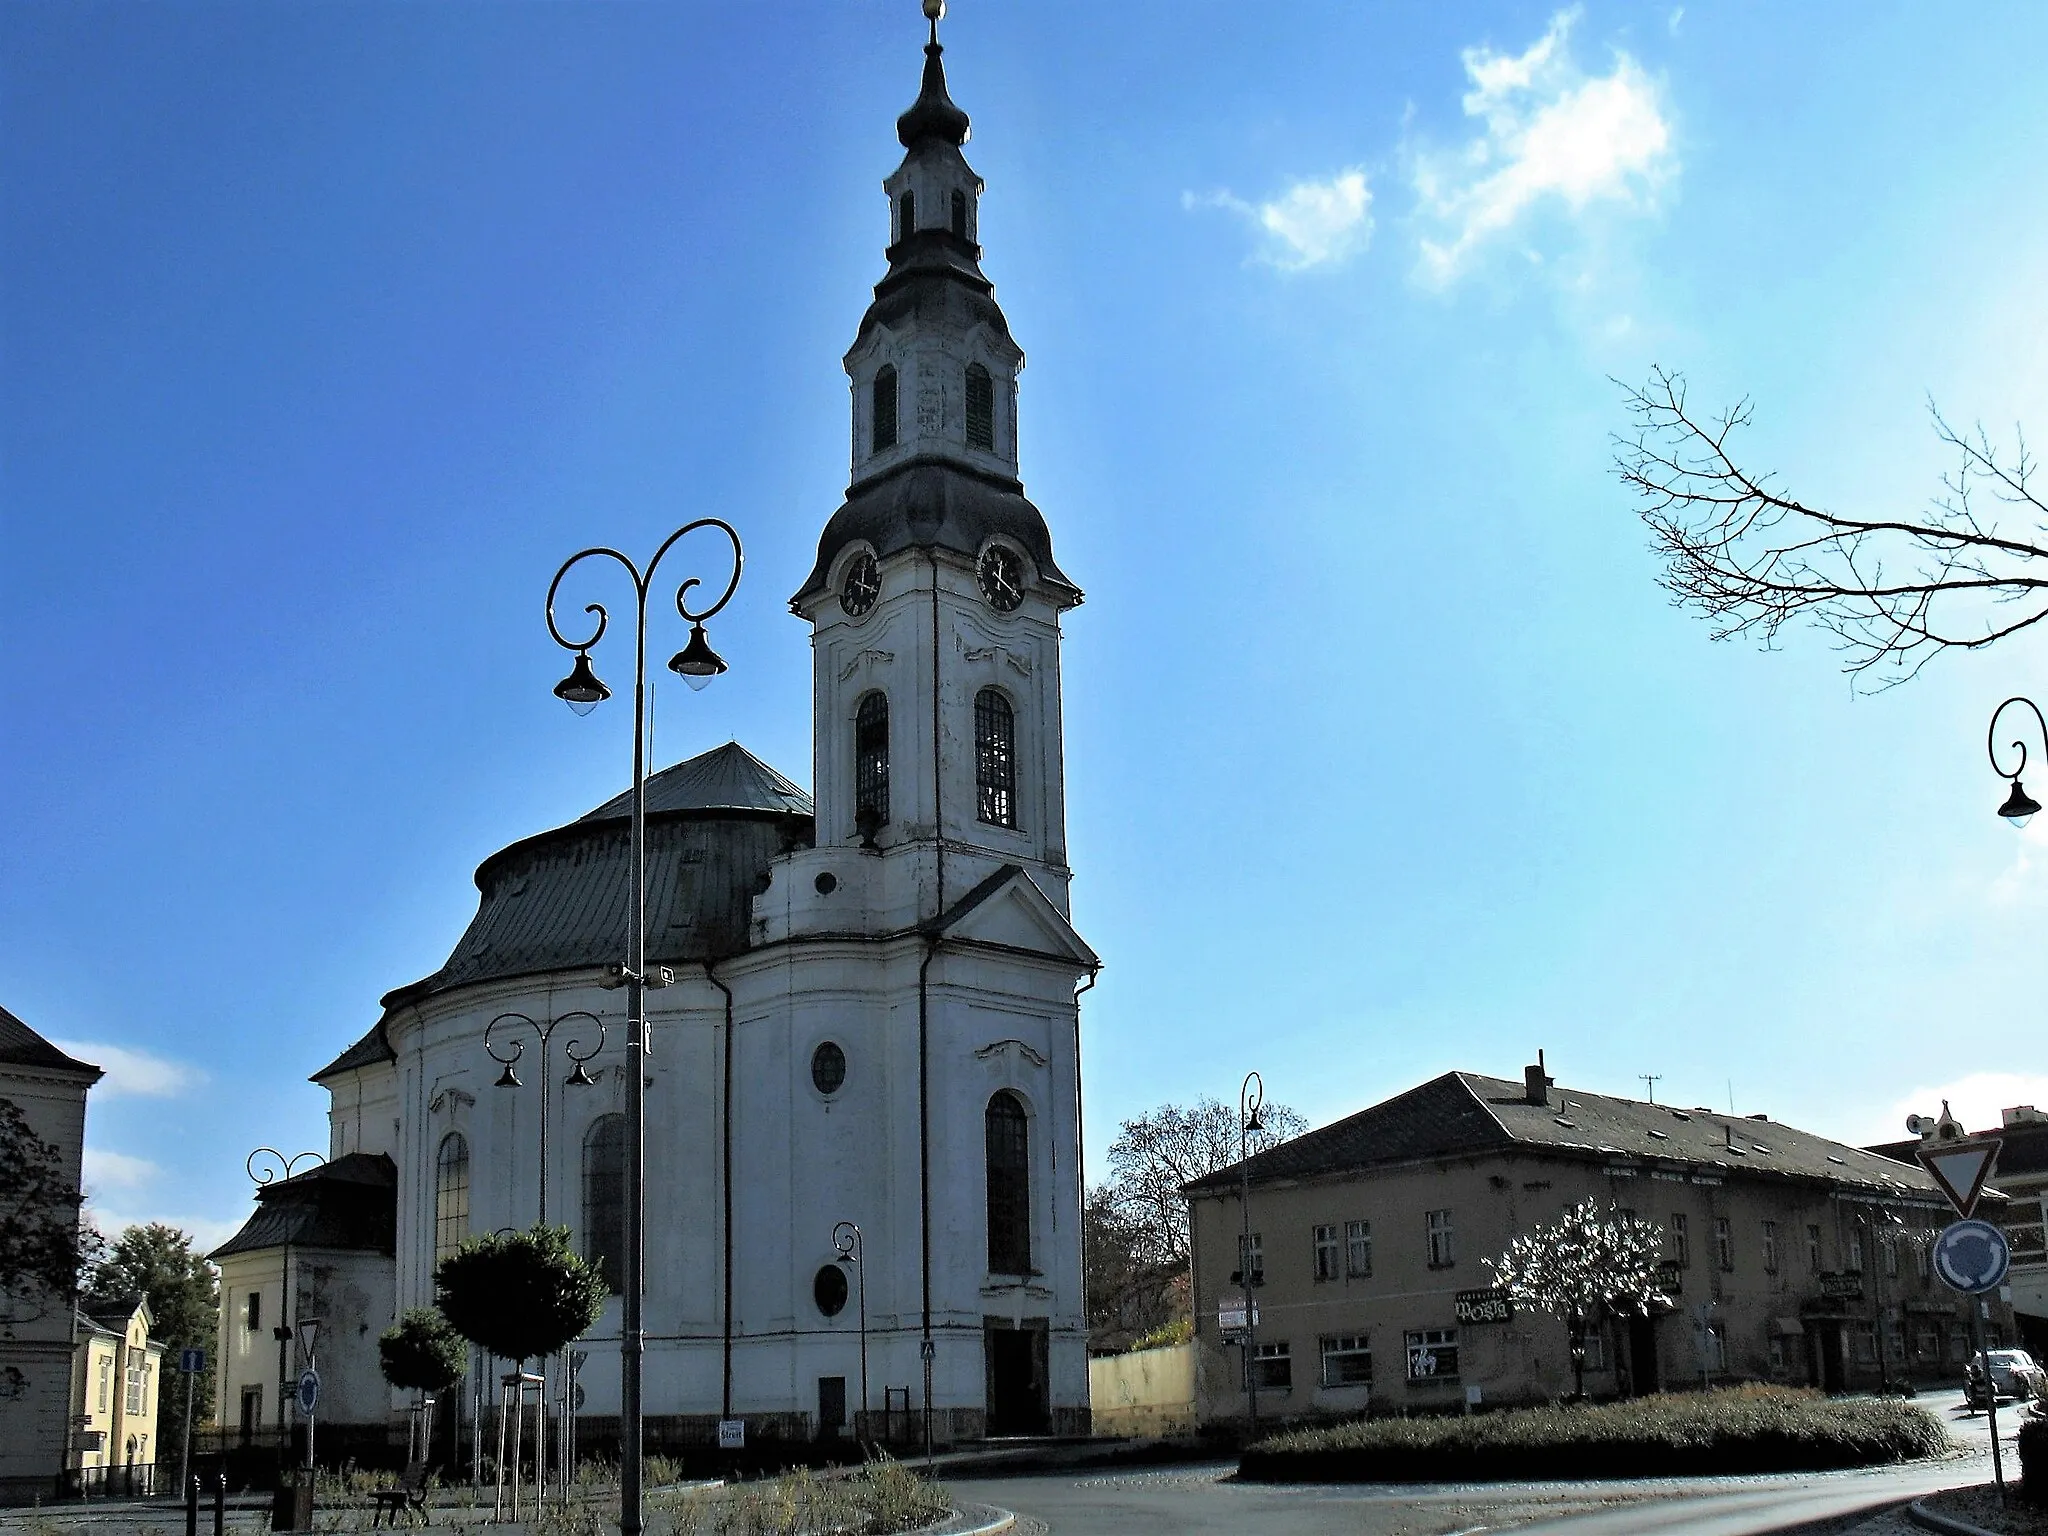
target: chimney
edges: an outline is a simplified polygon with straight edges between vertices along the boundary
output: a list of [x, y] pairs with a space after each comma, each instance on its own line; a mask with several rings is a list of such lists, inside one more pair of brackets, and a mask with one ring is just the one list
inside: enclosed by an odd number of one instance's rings
[[1524, 1067], [1525, 1101], [1532, 1105], [1542, 1106], [1548, 1104], [1548, 1090], [1553, 1080], [1546, 1075], [1543, 1051], [1539, 1049], [1537, 1063]]

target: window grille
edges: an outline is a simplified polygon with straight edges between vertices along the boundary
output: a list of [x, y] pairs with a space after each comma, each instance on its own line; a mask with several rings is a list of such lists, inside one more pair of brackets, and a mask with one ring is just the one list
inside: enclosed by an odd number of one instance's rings
[[461, 1134], [451, 1132], [442, 1139], [437, 1155], [435, 1209], [435, 1262], [455, 1252], [469, 1234], [470, 1206], [470, 1160], [466, 1140]]
[[1457, 1329], [1410, 1330], [1405, 1336], [1408, 1381], [1415, 1382], [1455, 1380], [1459, 1373]]
[[1372, 1380], [1372, 1359], [1367, 1335], [1323, 1336], [1320, 1341], [1321, 1383], [1326, 1388], [1370, 1385]]
[[1030, 1248], [1029, 1131], [1026, 1110], [1014, 1094], [1001, 1090], [990, 1099], [985, 1114], [985, 1146], [987, 1177], [987, 1236], [989, 1272], [996, 1274], [1023, 1275], [1031, 1273]]
[[975, 755], [978, 819], [985, 823], [1012, 828], [1017, 825], [1016, 804], [1015, 726], [1013, 709], [1006, 697], [996, 689], [984, 688], [975, 698]]
[[1346, 1223], [1346, 1257], [1347, 1275], [1351, 1278], [1370, 1278], [1372, 1274], [1372, 1243], [1370, 1223], [1362, 1219]]
[[1726, 1218], [1714, 1218], [1714, 1237], [1717, 1267], [1724, 1272], [1732, 1272], [1734, 1268], [1734, 1249], [1730, 1219]]
[[1777, 1274], [1779, 1266], [1777, 1230], [1776, 1222], [1767, 1220], [1762, 1223], [1763, 1243], [1763, 1260], [1766, 1273]]
[[856, 712], [855, 733], [856, 822], [865, 825], [870, 819], [875, 826], [885, 825], [890, 819], [889, 768], [889, 711], [886, 696], [879, 692], [871, 692], [862, 698]]
[[1262, 1244], [1262, 1234], [1258, 1232], [1238, 1236], [1239, 1266], [1239, 1284], [1249, 1283], [1255, 1285], [1264, 1284]]
[[885, 365], [875, 376], [872, 386], [871, 452], [879, 453], [896, 445], [898, 424], [897, 373], [892, 365]]
[[1452, 1214], [1450, 1209], [1431, 1210], [1427, 1214], [1428, 1263], [1431, 1268], [1450, 1267], [1455, 1263], [1453, 1241]]
[[1258, 1344], [1254, 1364], [1257, 1386], [1262, 1391], [1291, 1391], [1291, 1349], [1288, 1342]]
[[584, 1259], [598, 1269], [611, 1294], [622, 1294], [625, 1239], [625, 1188], [627, 1125], [625, 1115], [614, 1113], [599, 1117], [585, 1134], [583, 1153], [583, 1195]]
[[898, 224], [898, 240], [907, 239], [916, 229], [916, 210], [915, 195], [913, 191], [907, 190], [900, 194], [898, 202], [899, 219]]
[[981, 363], [972, 363], [966, 368], [964, 393], [965, 404], [966, 441], [970, 447], [993, 450], [994, 444], [993, 419], [993, 386], [990, 372]]
[[967, 203], [965, 194], [962, 190], [954, 189], [950, 195], [951, 232], [956, 236], [963, 239], [967, 238]]
[[1690, 1257], [1688, 1217], [1682, 1213], [1672, 1213], [1667, 1233], [1667, 1256], [1670, 1262], [1680, 1268], [1689, 1267]]
[[1313, 1226], [1314, 1263], [1314, 1277], [1317, 1282], [1335, 1281], [1340, 1277], [1337, 1227], [1333, 1224]]

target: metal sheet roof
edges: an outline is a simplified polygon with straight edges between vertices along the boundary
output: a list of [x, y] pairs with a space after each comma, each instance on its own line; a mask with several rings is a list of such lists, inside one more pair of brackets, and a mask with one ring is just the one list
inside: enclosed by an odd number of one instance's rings
[[264, 1186], [257, 1191], [257, 1209], [234, 1236], [207, 1256], [212, 1259], [291, 1244], [297, 1246], [395, 1253], [396, 1167], [386, 1154], [347, 1154], [294, 1177]]

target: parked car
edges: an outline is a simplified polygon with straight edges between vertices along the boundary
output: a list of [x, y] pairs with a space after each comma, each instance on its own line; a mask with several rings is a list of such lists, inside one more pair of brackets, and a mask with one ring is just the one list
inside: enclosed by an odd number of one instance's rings
[[1977, 1354], [1966, 1368], [1965, 1391], [1966, 1403], [1973, 1408], [1989, 1406], [1989, 1396], [1986, 1389], [1987, 1363], [1990, 1383], [1998, 1398], [2024, 1400], [2048, 1398], [2048, 1375], [2027, 1351], [2018, 1349], [1994, 1349]]

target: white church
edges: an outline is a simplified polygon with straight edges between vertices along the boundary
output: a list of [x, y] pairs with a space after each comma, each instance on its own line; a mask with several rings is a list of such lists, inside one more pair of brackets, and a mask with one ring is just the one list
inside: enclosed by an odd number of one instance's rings
[[[888, 179], [889, 263], [845, 357], [852, 407], [851, 482], [790, 608], [813, 629], [815, 797], [733, 743], [649, 777], [649, 959], [676, 979], [648, 996], [645, 1404], [649, 1445], [705, 1443], [719, 1420], [745, 1420], [749, 1440], [888, 1434], [951, 1443], [997, 1435], [1086, 1433], [1089, 1405], [1081, 1267], [1079, 1004], [1100, 963], [1069, 922], [1061, 715], [1061, 614], [1081, 601], [1017, 475], [1017, 377], [1024, 361], [978, 262], [979, 179], [962, 155], [969, 119], [948, 97], [935, 23], [917, 99], [896, 125], [906, 155]], [[251, 1223], [223, 1249], [220, 1427], [228, 1441], [278, 1427], [279, 1325], [320, 1315], [323, 1422], [400, 1410], [377, 1376], [376, 1335], [400, 1310], [433, 1302], [433, 1266], [471, 1234], [534, 1224], [543, 1209], [617, 1285], [623, 1228], [625, 993], [605, 985], [628, 952], [628, 795], [512, 844], [480, 865], [478, 913], [438, 972], [386, 995], [377, 1024], [313, 1078], [331, 1093], [329, 1163], [267, 1187]], [[616, 1429], [620, 1303], [616, 1295], [579, 1347], [583, 1436], [594, 1444]], [[509, 1011], [546, 1023], [581, 1009], [608, 1027], [569, 1020], [543, 1055], [531, 1034], [512, 1073], [485, 1051], [486, 1026]], [[833, 1232], [858, 1224], [862, 1265], [840, 1263]], [[540, 1166], [542, 1073], [551, 1083], [545, 1190]]]

